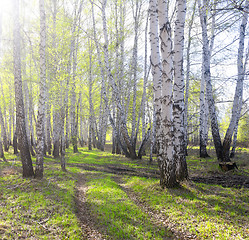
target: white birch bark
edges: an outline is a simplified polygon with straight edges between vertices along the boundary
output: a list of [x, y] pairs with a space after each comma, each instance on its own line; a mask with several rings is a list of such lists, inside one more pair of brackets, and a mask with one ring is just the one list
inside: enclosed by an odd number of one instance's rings
[[177, 0], [177, 15], [175, 23], [174, 49], [174, 103], [173, 107], [174, 123], [174, 141], [176, 154], [175, 155], [176, 167], [176, 171], [177, 179], [180, 180], [186, 179], [188, 176], [185, 147], [185, 140], [184, 133], [185, 135], [184, 126], [184, 87], [185, 87], [184, 83], [183, 60], [184, 36], [184, 30], [186, 11], [186, 0]]
[[209, 114], [211, 120], [211, 124], [212, 134], [214, 142], [216, 153], [218, 160], [222, 161], [223, 157], [222, 156], [222, 145], [219, 130], [218, 122], [213, 95], [211, 79], [210, 62], [210, 48], [207, 31], [207, 1], [203, 0], [203, 4], [201, 4], [201, 0], [198, 0], [198, 4], [200, 19], [202, 31], [202, 41], [203, 47], [202, 45], [203, 68], [202, 70], [206, 85], [206, 90], [207, 98], [208, 102]]
[[[205, 85], [204, 70], [204, 62], [202, 58], [202, 76], [201, 80], [200, 99], [200, 126], [199, 130], [200, 142], [200, 157], [204, 158], [209, 157], [206, 147], [207, 147], [208, 135], [208, 120], [209, 116], [208, 111], [208, 103], [207, 94], [205, 93], [205, 89], [206, 83]], [[210, 57], [211, 59], [211, 54], [213, 49], [215, 36], [216, 13], [216, 2], [214, 2], [213, 5], [211, 31], [210, 43], [209, 45]]]
[[75, 34], [76, 27], [80, 24], [81, 14], [83, 3], [81, 0], [79, 8], [77, 13], [75, 13], [75, 18], [73, 28], [71, 47], [72, 55], [72, 61], [73, 59], [72, 66], [72, 71], [73, 69], [72, 75], [72, 79], [71, 98], [71, 135], [74, 153], [78, 153], [78, 123], [76, 113], [77, 115], [76, 108], [76, 80], [75, 82], [76, 74], [77, 62], [79, 33], [79, 28], [76, 36], [74, 36]]
[[94, 110], [92, 98], [92, 87], [93, 83], [92, 78], [92, 47], [90, 39], [88, 43], [89, 45], [89, 78], [88, 82], [89, 86], [89, 114], [89, 126], [88, 149], [91, 150], [92, 150], [93, 133], [94, 129], [94, 125], [93, 112]]
[[46, 149], [48, 154], [51, 155], [51, 151], [52, 147], [51, 142], [51, 111], [50, 96], [49, 91], [47, 91], [47, 95], [46, 108]]
[[109, 52], [108, 48], [109, 44], [107, 32], [106, 16], [105, 11], [107, 1], [103, 0], [102, 5], [102, 15], [103, 31], [105, 44], [104, 47], [104, 57], [105, 65], [108, 77], [114, 93], [115, 99], [117, 105], [117, 109], [118, 109], [120, 113], [120, 117], [121, 131], [125, 142], [129, 150], [129, 154], [132, 159], [136, 159], [137, 155], [135, 149], [129, 136], [126, 124], [125, 116], [124, 111], [121, 104], [119, 93], [118, 89], [112, 74], [109, 62]]
[[158, 155], [159, 166], [161, 174], [160, 182], [161, 186], [169, 188], [177, 185], [176, 178], [176, 166], [175, 157], [173, 129], [173, 57], [171, 33], [171, 28], [168, 16], [168, 8], [166, 0], [159, 0], [158, 9], [159, 22], [160, 34], [161, 45], [162, 63], [162, 85], [161, 108], [161, 122], [159, 142]]
[[[240, 107], [237, 119], [236, 124], [234, 131], [233, 140], [232, 149], [230, 154], [230, 158], [233, 158], [235, 156], [235, 152], [237, 143], [238, 130], [238, 126], [241, 115], [241, 112], [243, 104], [243, 98], [241, 98], [240, 101], [239, 105]], [[247, 69], [247, 67], [249, 56], [249, 42], [248, 40], [247, 51], [244, 62], [244, 75]]]
[[[234, 97], [232, 110], [232, 114], [229, 126], [226, 133], [223, 144], [223, 153], [224, 161], [230, 161], [230, 149], [232, 138], [236, 124], [240, 116], [242, 102], [243, 96], [243, 85], [245, 73], [244, 65], [243, 61], [244, 57], [244, 50], [245, 32], [248, 20], [248, 13], [246, 10], [243, 14], [242, 19], [241, 26], [240, 24], [239, 43], [237, 61], [237, 73], [238, 71], [237, 82]], [[249, 1], [247, 1], [247, 3], [245, 7], [245, 9], [249, 9]]]
[[139, 0], [135, 0], [135, 5], [133, 10], [134, 28], [134, 39], [133, 52], [131, 69], [133, 82], [133, 92], [132, 111], [132, 130], [131, 137], [132, 143], [135, 149], [136, 143], [136, 114], [136, 109], [137, 103], [136, 105], [137, 99], [137, 71], [138, 65], [137, 61], [138, 55], [138, 36], [139, 24], [141, 8], [141, 1], [139, 4]]
[[[138, 133], [139, 131], [140, 119], [142, 116], [142, 139], [141, 144], [139, 148], [141, 151], [139, 158], [143, 157], [142, 156], [142, 155], [146, 155], [145, 152], [145, 148], [147, 144], [146, 142], [144, 145], [143, 142], [145, 140], [149, 140], [149, 138], [146, 139], [146, 138], [148, 134], [145, 133], [146, 124], [145, 121], [145, 110], [146, 96], [146, 92], [147, 88], [148, 76], [150, 71], [151, 65], [148, 71], [147, 68], [147, 44], [148, 26], [148, 20], [149, 14], [147, 14], [145, 30], [145, 44], [144, 67], [144, 71], [143, 90], [142, 97], [141, 101], [140, 108], [137, 118], [136, 134], [135, 139], [137, 139]], [[144, 147], [141, 150], [142, 145], [142, 143]]]
[[[200, 89], [200, 109], [199, 128], [200, 146], [200, 156], [201, 158], [205, 158], [209, 156], [206, 149], [207, 145], [206, 133], [207, 123], [206, 112], [207, 108], [206, 110], [205, 92], [205, 86], [204, 71], [202, 70], [201, 84]], [[202, 63], [202, 68], [204, 68], [203, 65], [205, 63]]]
[[35, 177], [38, 178], [43, 178], [43, 164], [45, 136], [45, 109], [46, 87], [46, 18], [45, 11], [44, 0], [39, 0], [40, 20], [40, 91], [38, 108], [37, 125], [36, 131], [37, 135], [37, 155], [36, 160]]
[[[90, 1], [92, 6], [92, 15], [93, 25], [94, 37], [94, 41], [96, 46], [98, 62], [100, 68], [101, 74], [101, 97], [104, 100], [101, 106], [100, 113], [101, 111], [100, 118], [99, 129], [101, 128], [99, 135], [100, 146], [101, 150], [104, 150], [104, 146], [106, 131], [107, 127], [108, 107], [108, 102], [107, 98], [105, 101], [104, 97], [105, 99], [104, 95], [106, 94], [105, 77], [103, 63], [101, 59], [101, 56], [99, 43], [97, 39], [96, 32], [95, 20], [94, 9], [93, 1]], [[90, 100], [90, 95], [89, 97], [89, 102]]]
[[[144, 77], [143, 88], [143, 92], [141, 104], [142, 112], [142, 140], [145, 136], [145, 130], [146, 126], [145, 119], [145, 102], [147, 95], [146, 91], [147, 89], [148, 75], [149, 77], [150, 68], [148, 72], [147, 68], [148, 54], [148, 29], [149, 17], [149, 13], [148, 11], [146, 19], [145, 32], [145, 41], [144, 58]], [[150, 67], [151, 69], [151, 66]]]

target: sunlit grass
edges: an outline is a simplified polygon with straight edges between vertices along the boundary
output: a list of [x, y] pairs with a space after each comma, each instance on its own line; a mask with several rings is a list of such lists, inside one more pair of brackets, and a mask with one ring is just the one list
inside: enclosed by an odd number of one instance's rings
[[[20, 173], [13, 171], [6, 174], [0, 178], [0, 187], [1, 191], [0, 196], [1, 199], [0, 204], [0, 233], [1, 239], [57, 239], [81, 239], [81, 230], [77, 219], [74, 212], [75, 212], [74, 196], [75, 178], [71, 174], [62, 172], [58, 166], [51, 166], [45, 169], [45, 175], [43, 180], [27, 179], [23, 179]], [[7, 169], [11, 169], [11, 163], [6, 163], [4, 167], [10, 167]]]
[[[72, 148], [67, 150], [66, 161], [67, 173], [60, 170], [60, 159], [54, 159], [47, 156], [44, 161], [44, 180], [28, 179], [22, 179], [20, 158], [11, 152], [4, 154], [8, 162], [0, 161], [0, 169], [1, 173], [0, 182], [0, 239], [82, 239], [82, 232], [75, 213], [75, 205], [74, 196], [78, 177], [81, 173], [86, 180], [88, 188], [86, 199], [91, 209], [92, 217], [97, 218], [97, 225], [107, 230], [103, 234], [108, 239], [163, 239], [168, 236], [174, 239], [168, 229], [154, 222], [147, 213], [130, 198], [124, 190], [122, 186], [132, 191], [141, 202], [147, 206], [164, 214], [166, 218], [181, 230], [195, 234], [198, 239], [249, 239], [249, 190], [245, 188], [240, 189], [226, 188], [216, 185], [187, 182], [177, 189], [162, 190], [157, 179], [123, 175], [122, 185], [118, 184], [117, 177], [121, 182], [121, 175], [101, 172], [101, 168], [97, 168], [93, 171], [89, 170], [84, 170], [84, 166], [98, 167], [112, 166], [127, 168], [136, 170], [157, 169], [156, 161], [149, 165], [148, 156], [141, 160], [131, 160], [124, 157], [95, 149], [90, 151], [86, 148], [79, 148], [79, 153], [73, 153]], [[187, 158], [190, 175], [194, 173], [203, 174], [217, 174], [221, 173], [215, 157], [200, 159], [195, 148]], [[240, 170], [228, 174], [239, 174], [244, 175], [248, 173], [248, 153], [243, 149], [235, 158]], [[35, 158], [33, 160], [35, 167]]]
[[181, 228], [184, 227], [202, 239], [246, 239], [249, 235], [248, 229], [249, 225], [248, 206], [248, 197], [249, 193], [248, 189], [244, 189], [224, 188], [219, 186], [203, 184], [189, 183], [184, 184], [181, 188], [177, 189], [162, 190], [159, 186], [158, 180], [135, 177], [126, 178], [127, 185], [135, 191], [140, 197], [144, 201], [153, 208], [162, 212], [173, 221]]
[[100, 165], [104, 166], [105, 165], [115, 164], [116, 165], [123, 165], [132, 168], [154, 168], [158, 166], [149, 165], [151, 164], [147, 163], [146, 165], [144, 161], [142, 165], [140, 161], [141, 160], [134, 160], [128, 159], [121, 155], [111, 154], [109, 152], [105, 152], [95, 149], [94, 149], [90, 151], [86, 148], [79, 148], [79, 153], [73, 153], [72, 149], [69, 149], [68, 154], [68, 159], [67, 163], [70, 164], [77, 164]]
[[170, 236], [170, 233], [164, 229], [159, 227], [155, 227], [149, 218], [147, 214], [142, 211], [132, 200], [130, 200], [126, 194], [114, 180], [112, 180], [111, 176], [106, 175], [102, 175], [95, 179], [91, 179], [88, 183], [89, 189], [87, 193], [88, 199], [95, 214], [97, 214], [99, 220], [101, 224], [107, 226], [107, 234], [114, 239], [163, 239], [163, 237]]

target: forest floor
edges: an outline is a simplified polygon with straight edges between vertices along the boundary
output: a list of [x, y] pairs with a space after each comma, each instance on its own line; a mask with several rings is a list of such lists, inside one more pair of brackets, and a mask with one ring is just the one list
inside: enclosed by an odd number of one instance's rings
[[190, 149], [187, 159], [189, 171], [189, 181], [184, 181], [178, 189], [162, 190], [159, 185], [159, 174], [156, 161], [150, 163], [146, 157], [142, 160], [131, 160], [124, 157], [96, 150], [89, 151], [85, 148], [74, 154], [70, 148], [67, 154], [67, 173], [59, 170], [58, 160], [50, 158], [45, 158], [45, 175], [42, 181], [34, 180], [22, 180], [20, 164], [17, 160], [9, 159], [8, 163], [0, 162], [0, 176], [1, 180], [0, 205], [0, 238], [5, 239], [155, 239], [249, 239], [249, 157], [248, 150], [242, 149], [234, 160], [240, 169], [228, 172], [222, 172], [219, 168], [215, 158], [198, 159], [196, 149]]

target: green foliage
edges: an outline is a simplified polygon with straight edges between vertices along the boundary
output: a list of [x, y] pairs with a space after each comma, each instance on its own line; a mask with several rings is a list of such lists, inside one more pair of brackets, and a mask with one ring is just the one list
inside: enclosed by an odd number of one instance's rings
[[249, 145], [249, 112], [247, 112], [242, 118], [239, 123], [238, 139], [240, 143], [243, 143], [245, 147], [248, 147]]

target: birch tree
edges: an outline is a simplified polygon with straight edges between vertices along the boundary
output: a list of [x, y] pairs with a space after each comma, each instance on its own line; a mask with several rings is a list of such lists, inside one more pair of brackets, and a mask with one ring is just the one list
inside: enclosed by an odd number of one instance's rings
[[32, 160], [30, 155], [27, 137], [26, 132], [26, 125], [25, 121], [26, 121], [24, 109], [24, 105], [22, 89], [21, 61], [21, 42], [19, 18], [19, 0], [13, 0], [13, 13], [14, 17], [13, 36], [14, 47], [13, 51], [14, 65], [14, 73], [15, 91], [16, 113], [16, 121], [18, 136], [18, 142], [19, 146], [23, 172], [23, 177], [33, 177], [34, 175]]
[[174, 50], [174, 102], [173, 106], [174, 124], [174, 142], [176, 154], [175, 153], [176, 169], [176, 173], [178, 180], [182, 180], [188, 177], [187, 165], [186, 160], [185, 144], [184, 115], [184, 81], [183, 60], [184, 38], [184, 30], [186, 10], [186, 0], [177, 0], [177, 15], [175, 23]]
[[[230, 147], [233, 134], [236, 124], [237, 120], [239, 117], [240, 112], [243, 93], [244, 68], [243, 59], [245, 32], [245, 28], [247, 24], [248, 15], [247, 11], [243, 12], [242, 23], [241, 21], [239, 41], [238, 56], [237, 64], [238, 68], [238, 76], [234, 98], [233, 105], [231, 120], [225, 136], [223, 144], [222, 144], [221, 140], [216, 111], [214, 101], [212, 88], [210, 68], [210, 61], [212, 41], [209, 46], [209, 42], [207, 32], [207, 9], [208, 5], [206, 0], [202, 2], [198, 0], [199, 11], [200, 15], [200, 19], [202, 30], [203, 54], [203, 73], [206, 84], [206, 89], [209, 111], [211, 122], [212, 135], [213, 137], [216, 153], [218, 160], [222, 162], [226, 162], [230, 161]], [[249, 8], [248, 7], [248, 1], [246, 1], [245, 9]]]
[[247, 10], [242, 13], [242, 19], [240, 27], [239, 38], [239, 43], [237, 59], [237, 71], [238, 73], [237, 78], [237, 82], [234, 97], [232, 110], [232, 114], [229, 126], [226, 132], [226, 134], [223, 143], [223, 155], [224, 161], [230, 161], [230, 148], [233, 134], [236, 127], [236, 125], [240, 116], [242, 104], [243, 94], [243, 85], [245, 74], [245, 69], [246, 63], [243, 63], [244, 55], [244, 45], [247, 22], [248, 22], [248, 17], [249, 1], [246, 1], [245, 10]]
[[212, 134], [216, 152], [216, 154], [219, 160], [223, 160], [222, 153], [222, 145], [221, 140], [218, 123], [216, 110], [215, 107], [213, 95], [213, 89], [211, 81], [210, 60], [211, 55], [210, 51], [210, 47], [208, 38], [207, 27], [207, 11], [208, 3], [206, 0], [200, 1], [202, 0], [198, 0], [198, 5], [201, 25], [202, 31], [202, 46], [203, 68], [202, 66], [203, 78], [205, 79], [206, 87], [207, 101], [208, 99], [209, 115], [211, 120], [211, 124]]
[[37, 155], [36, 162], [35, 177], [38, 178], [43, 178], [43, 161], [45, 142], [45, 109], [46, 87], [46, 17], [45, 13], [44, 0], [39, 0], [40, 18], [40, 92], [38, 109], [37, 124], [36, 133], [37, 131]]

